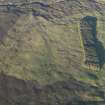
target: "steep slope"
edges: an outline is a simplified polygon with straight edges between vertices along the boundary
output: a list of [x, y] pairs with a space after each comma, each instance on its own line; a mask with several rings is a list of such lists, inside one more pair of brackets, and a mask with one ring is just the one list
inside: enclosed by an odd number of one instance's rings
[[[24, 105], [35, 105], [37, 102], [37, 105], [69, 105], [80, 104], [88, 104], [83, 101], [88, 101], [91, 103], [88, 105], [95, 104], [99, 104], [100, 105], [104, 103], [104, 95], [105, 87], [104, 85], [105, 79], [104, 75], [105, 71], [105, 64], [104, 66], [105, 58], [104, 50], [105, 44], [105, 37], [104, 33], [105, 19], [104, 21], [105, 13], [105, 5], [97, 1], [93, 0], [92, 1], [88, 0], [69, 0], [54, 2], [48, 2], [44, 1], [42, 2], [36, 1], [30, 4], [23, 1], [17, 1], [21, 4], [19, 4], [15, 7], [12, 5], [8, 5], [8, 0], [5, 4], [2, 9], [0, 5], [0, 67], [1, 74], [0, 78], [1, 88], [0, 95], [2, 102], [0, 104], [5, 104], [9, 105], [14, 104], [19, 105], [17, 104]], [[98, 71], [93, 71], [86, 68], [83, 65], [84, 54], [83, 49], [81, 36], [80, 29], [80, 20], [87, 16], [93, 16], [97, 18], [97, 36], [100, 42], [100, 50], [101, 59], [103, 63], [102, 65], [102, 69]], [[38, 85], [39, 87], [38, 91], [34, 90]], [[76, 103], [72, 100], [77, 100], [77, 103]], [[29, 103], [25, 101], [29, 99]], [[11, 0], [11, 1], [15, 3], [15, 1]], [[103, 101], [99, 103], [97, 101]], [[1, 4], [4, 3], [2, 0]], [[25, 87], [27, 89], [24, 91]], [[13, 84], [16, 83], [16, 86]], [[7, 94], [8, 98], [6, 99]], [[7, 91], [11, 89], [11, 91]], [[10, 95], [12, 91], [13, 93]]]

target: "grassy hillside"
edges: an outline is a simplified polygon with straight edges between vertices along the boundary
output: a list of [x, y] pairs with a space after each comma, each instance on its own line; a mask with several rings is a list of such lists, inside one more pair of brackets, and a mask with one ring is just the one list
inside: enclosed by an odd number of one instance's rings
[[[21, 83], [19, 80], [23, 81], [22, 84], [26, 85], [21, 85], [16, 89], [22, 94], [23, 87], [27, 87], [26, 91], [23, 94], [26, 94], [25, 100], [27, 100], [27, 96], [31, 101], [27, 105], [35, 104], [38, 100], [39, 105], [42, 105], [39, 101], [39, 97], [42, 97], [45, 102], [44, 105], [48, 105], [50, 102], [54, 105], [57, 103], [57, 105], [69, 105], [71, 101], [76, 100], [80, 105], [84, 104], [79, 103], [78, 100], [87, 101], [95, 101], [93, 105], [98, 105], [96, 101], [103, 101], [103, 105], [104, 101], [105, 83], [105, 56], [104, 52], [105, 44], [105, 19], [104, 21], [105, 13], [105, 5], [101, 4], [98, 2], [86, 0], [65, 0], [64, 2], [54, 3], [47, 7], [40, 7], [41, 5], [37, 5], [33, 7], [33, 11], [29, 12], [25, 14], [24, 13], [16, 12], [15, 13], [10, 11], [9, 13], [0, 12], [0, 68], [1, 74], [6, 75], [2, 78], [4, 79], [5, 77], [8, 84], [6, 89], [10, 88], [11, 81], [16, 79], [16, 84]], [[100, 53], [103, 63], [102, 70], [89, 70], [83, 66], [84, 53], [80, 30], [80, 20], [86, 16], [93, 16], [97, 18], [97, 36], [100, 43]], [[30, 86], [30, 82], [32, 82], [32, 86], [36, 87], [35, 83], [32, 81], [36, 81], [39, 85], [39, 91], [41, 86], [41, 93], [36, 93], [36, 92], [32, 94], [32, 90]], [[34, 103], [32, 98], [31, 100], [28, 96], [32, 97], [36, 94], [40, 95], [39, 96]], [[14, 98], [15, 101], [18, 101], [18, 97]], [[20, 102], [20, 104], [25, 105], [25, 102]], [[23, 97], [24, 101], [24, 96], [19, 95], [19, 97]], [[31, 91], [31, 93], [27, 93], [27, 91]], [[73, 93], [72, 92], [73, 87], [74, 88]], [[10, 80], [7, 78], [12, 78]], [[71, 84], [72, 88], [69, 85]], [[80, 90], [77, 88], [80, 87]], [[38, 14], [36, 17], [36, 13]], [[15, 87], [11, 89], [15, 89]], [[20, 101], [22, 100], [19, 98]], [[12, 97], [13, 100], [13, 96]]]

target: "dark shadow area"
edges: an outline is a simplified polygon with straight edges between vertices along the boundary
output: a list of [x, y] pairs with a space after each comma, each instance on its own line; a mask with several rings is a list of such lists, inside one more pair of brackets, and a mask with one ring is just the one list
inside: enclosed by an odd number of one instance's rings
[[100, 68], [102, 68], [105, 62], [105, 50], [103, 45], [98, 39], [97, 41], [97, 52], [99, 57], [100, 63]]
[[80, 25], [81, 27], [81, 31], [83, 42], [85, 53], [85, 63], [94, 66], [92, 65], [98, 66], [99, 64], [99, 68], [103, 68], [102, 67], [105, 62], [105, 51], [104, 47], [100, 41], [98, 40], [97, 35], [97, 27], [96, 29], [97, 25], [97, 18], [92, 16], [88, 16], [84, 17], [81, 21]]
[[33, 5], [40, 5], [41, 7], [45, 7], [45, 8], [49, 7], [49, 4], [40, 2], [33, 2], [28, 4]]
[[[94, 102], [96, 101], [90, 102], [85, 101], [87, 102], [82, 101], [83, 100], [83, 96], [80, 95], [82, 91], [83, 95], [84, 94], [88, 93], [93, 96], [97, 96], [103, 99], [104, 99], [104, 92], [102, 91], [97, 87], [91, 86], [91, 85], [75, 80], [72, 76], [69, 80], [65, 81], [57, 81], [56, 83], [50, 84], [44, 86], [40, 85], [37, 81], [29, 80], [25, 81], [20, 79], [18, 79], [14, 77], [5, 75], [6, 74], [2, 73], [0, 75], [0, 105], [86, 105], [83, 103], [91, 103], [87, 105], [102, 105], [96, 103], [102, 103], [100, 102]], [[77, 101], [80, 100], [82, 100], [81, 101]], [[91, 104], [92, 103], [94, 104]]]
[[95, 74], [87, 72], [86, 75], [87, 73], [88, 77], [94, 80], [98, 80], [99, 79]]

